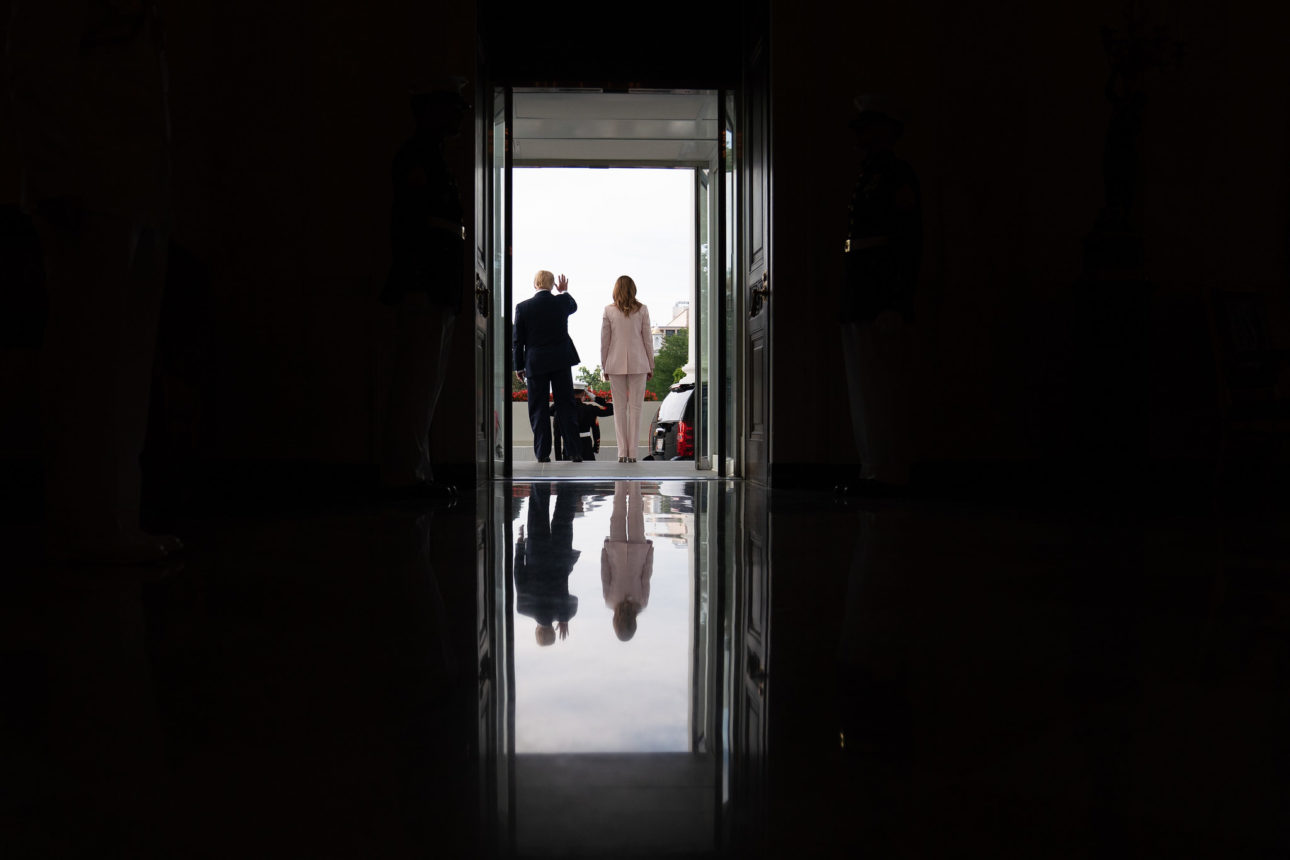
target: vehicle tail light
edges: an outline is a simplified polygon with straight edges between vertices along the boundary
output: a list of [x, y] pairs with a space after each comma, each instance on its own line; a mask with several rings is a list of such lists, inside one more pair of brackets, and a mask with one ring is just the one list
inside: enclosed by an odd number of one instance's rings
[[691, 424], [683, 420], [678, 422], [677, 445], [677, 456], [688, 458], [694, 456], [694, 429]]

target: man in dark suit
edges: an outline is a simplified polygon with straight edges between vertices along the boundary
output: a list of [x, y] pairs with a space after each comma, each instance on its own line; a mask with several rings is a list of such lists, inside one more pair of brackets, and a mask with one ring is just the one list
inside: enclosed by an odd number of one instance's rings
[[577, 612], [578, 599], [568, 591], [568, 578], [581, 552], [572, 548], [573, 532], [572, 524], [579, 495], [573, 488], [563, 484], [556, 484], [556, 500], [554, 518], [550, 518], [550, 484], [534, 484], [528, 504], [528, 535], [526, 539], [522, 525], [516, 547], [514, 570], [517, 611], [537, 621], [536, 638], [539, 646], [547, 646], [567, 637], [569, 621]]
[[568, 450], [575, 452], [572, 462], [582, 462], [578, 437], [577, 421], [573, 409], [573, 393], [571, 367], [581, 361], [568, 332], [568, 317], [577, 310], [576, 301], [567, 293], [568, 279], [562, 274], [557, 282], [552, 272], [541, 270], [534, 277], [535, 296], [517, 305], [513, 330], [514, 367], [518, 378], [527, 382], [529, 416], [534, 438], [534, 450], [539, 462], [549, 462], [552, 446], [551, 407], [547, 395], [553, 395], [555, 432], [561, 436]]

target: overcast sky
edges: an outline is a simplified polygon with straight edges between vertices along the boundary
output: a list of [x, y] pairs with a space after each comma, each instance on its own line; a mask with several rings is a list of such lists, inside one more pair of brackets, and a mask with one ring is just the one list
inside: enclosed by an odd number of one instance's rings
[[628, 274], [638, 284], [638, 299], [648, 306], [652, 325], [663, 325], [672, 318], [673, 304], [690, 298], [694, 273], [693, 170], [686, 169], [515, 168], [513, 172], [513, 298], [516, 303], [532, 296], [533, 274], [543, 268], [567, 276], [579, 309], [570, 319], [570, 333], [584, 365], [590, 368], [599, 364], [599, 338], [603, 307], [612, 301], [612, 285], [619, 275]]

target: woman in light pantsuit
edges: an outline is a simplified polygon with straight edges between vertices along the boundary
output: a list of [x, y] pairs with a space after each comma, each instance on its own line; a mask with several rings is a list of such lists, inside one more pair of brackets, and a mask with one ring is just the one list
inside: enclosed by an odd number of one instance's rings
[[654, 366], [650, 321], [647, 307], [636, 299], [636, 286], [631, 277], [624, 275], [617, 279], [613, 288], [614, 303], [606, 306], [602, 321], [601, 344], [601, 366], [609, 382], [615, 411], [614, 415], [619, 457], [618, 462], [636, 463], [636, 448], [640, 440], [640, 419], [646, 381], [652, 378]]

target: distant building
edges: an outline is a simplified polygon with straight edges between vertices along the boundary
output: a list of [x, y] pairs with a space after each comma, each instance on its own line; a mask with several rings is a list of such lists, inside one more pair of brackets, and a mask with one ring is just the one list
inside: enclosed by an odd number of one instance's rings
[[689, 328], [689, 301], [680, 301], [674, 304], [672, 311], [672, 319], [665, 325], [655, 326], [651, 329], [654, 353], [658, 354], [667, 336]]

